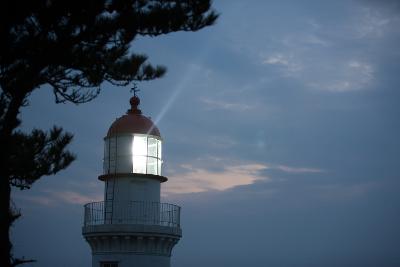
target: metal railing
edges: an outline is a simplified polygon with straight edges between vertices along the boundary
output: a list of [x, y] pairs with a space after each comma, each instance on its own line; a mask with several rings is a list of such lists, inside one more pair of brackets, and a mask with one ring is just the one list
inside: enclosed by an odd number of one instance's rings
[[149, 202], [134, 201], [122, 203], [123, 202], [105, 201], [89, 203], [84, 206], [84, 226], [108, 224], [135, 224], [154, 225], [174, 227], [180, 227], [180, 207], [169, 203]]

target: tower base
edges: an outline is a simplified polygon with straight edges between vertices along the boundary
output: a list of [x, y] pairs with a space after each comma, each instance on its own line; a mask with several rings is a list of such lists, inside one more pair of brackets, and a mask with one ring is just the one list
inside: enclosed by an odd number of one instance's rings
[[172, 250], [175, 245], [179, 240], [181, 236], [181, 228], [145, 225], [104, 225], [83, 226], [83, 234], [86, 240], [89, 244], [92, 250], [92, 267], [170, 267], [170, 258]]

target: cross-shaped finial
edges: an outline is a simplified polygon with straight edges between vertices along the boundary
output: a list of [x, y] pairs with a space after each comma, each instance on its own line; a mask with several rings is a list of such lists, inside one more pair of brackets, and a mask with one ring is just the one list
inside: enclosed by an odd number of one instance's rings
[[137, 84], [135, 83], [134, 83], [132, 88], [131, 89], [131, 93], [133, 91], [134, 92], [134, 96], [138, 96], [135, 94], [141, 90], [137, 88]]

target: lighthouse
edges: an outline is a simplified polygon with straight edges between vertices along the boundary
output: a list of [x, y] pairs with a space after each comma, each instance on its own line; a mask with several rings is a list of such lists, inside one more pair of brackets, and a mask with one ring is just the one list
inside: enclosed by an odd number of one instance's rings
[[82, 228], [83, 236], [89, 244], [92, 252], [92, 267], [165, 267], [170, 266], [171, 251], [182, 235], [180, 224], [180, 206], [160, 202], [160, 191], [161, 183], [167, 182], [167, 178], [162, 175], [162, 140], [159, 130], [149, 117], [144, 116], [139, 108], [140, 100], [135, 94], [130, 100], [131, 107], [126, 114], [114, 121], [110, 127], [104, 139], [103, 173], [97, 178], [104, 183], [104, 201], [89, 203], [84, 206], [84, 224]]

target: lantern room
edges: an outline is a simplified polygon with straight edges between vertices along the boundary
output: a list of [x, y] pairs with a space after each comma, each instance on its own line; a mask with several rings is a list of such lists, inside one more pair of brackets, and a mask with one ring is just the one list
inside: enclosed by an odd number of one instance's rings
[[136, 95], [130, 99], [131, 108], [125, 115], [115, 120], [109, 129], [107, 135], [104, 139], [105, 146], [104, 150], [103, 175], [115, 174], [148, 174], [161, 176], [162, 162], [162, 139], [159, 130], [148, 117], [144, 116], [138, 107], [140, 100]]

